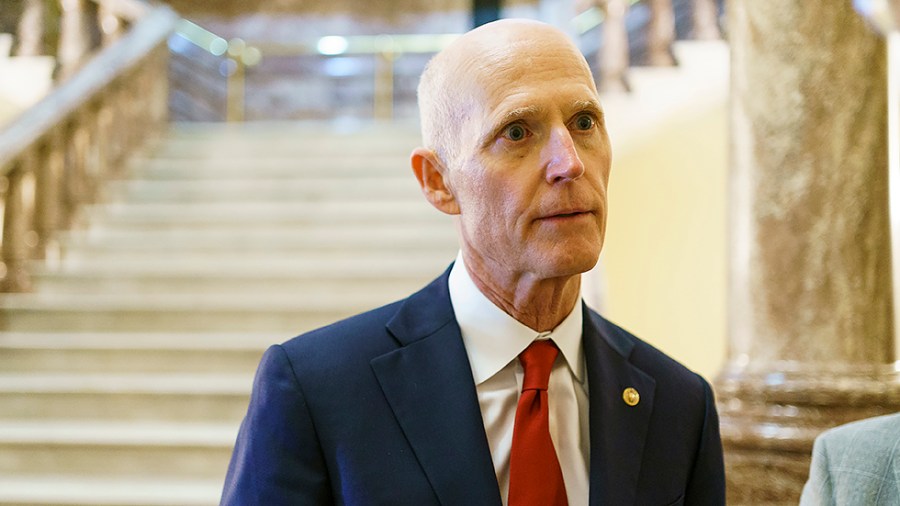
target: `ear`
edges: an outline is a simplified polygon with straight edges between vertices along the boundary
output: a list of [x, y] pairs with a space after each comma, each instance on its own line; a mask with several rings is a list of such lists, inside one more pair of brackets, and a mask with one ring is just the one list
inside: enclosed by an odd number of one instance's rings
[[447, 214], [454, 215], [460, 214], [459, 206], [452, 192], [447, 184], [447, 169], [434, 151], [421, 147], [415, 149], [411, 155], [411, 163], [412, 169], [427, 200], [437, 209]]

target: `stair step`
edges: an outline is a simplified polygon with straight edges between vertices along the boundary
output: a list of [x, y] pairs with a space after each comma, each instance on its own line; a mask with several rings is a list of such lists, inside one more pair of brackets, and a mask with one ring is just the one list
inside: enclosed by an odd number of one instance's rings
[[335, 128], [319, 123], [285, 122], [254, 122], [242, 124], [201, 124], [191, 125], [186, 123], [174, 125], [165, 141], [152, 152], [156, 156], [215, 156], [226, 157], [231, 154], [268, 156], [274, 154], [302, 156], [328, 154], [341, 157], [348, 152], [371, 154], [407, 154], [421, 143], [418, 125], [412, 124], [371, 124], [348, 128]]
[[223, 480], [239, 425], [231, 423], [188, 424], [93, 422], [73, 420], [57, 420], [45, 422], [31, 420], [22, 422], [0, 420], [0, 475], [48, 473], [53, 474], [75, 474], [84, 476], [198, 478]]
[[209, 160], [226, 159], [233, 156], [242, 157], [269, 157], [303, 159], [307, 156], [318, 158], [327, 156], [342, 157], [349, 151], [379, 157], [396, 157], [400, 159], [410, 154], [420, 143], [418, 139], [402, 138], [394, 140], [380, 138], [374, 139], [355, 137], [344, 139], [334, 139], [322, 136], [308, 136], [304, 138], [287, 139], [280, 137], [268, 140], [242, 136], [235, 137], [231, 136], [214, 139], [205, 138], [199, 139], [182, 136], [177, 136], [168, 139], [155, 149], [146, 150], [145, 155], [164, 159], [186, 159]]
[[103, 271], [118, 275], [143, 275], [150, 274], [218, 277], [239, 273], [243, 276], [253, 276], [270, 277], [277, 276], [319, 279], [345, 279], [349, 278], [380, 279], [430, 279], [437, 276], [454, 258], [452, 250], [448, 250], [446, 254], [398, 256], [379, 252], [367, 252], [355, 255], [347, 252], [310, 255], [305, 258], [273, 255], [264, 263], [251, 263], [239, 255], [211, 255], [200, 258], [155, 258], [151, 262], [139, 255], [117, 258], [113, 261], [90, 258], [75, 258], [66, 261], [58, 272]]
[[188, 332], [219, 331], [242, 332], [278, 332], [291, 335], [323, 326], [337, 320], [390, 302], [377, 293], [342, 295], [299, 292], [290, 297], [284, 297], [279, 294], [215, 294], [200, 296], [192, 294], [171, 294], [149, 295], [121, 293], [117, 294], [13, 294], [0, 297], [0, 308], [3, 312], [2, 330], [17, 332], [25, 331], [44, 332], [62, 331], [81, 332], [97, 331], [102, 332], [165, 332], [169, 331]]
[[221, 480], [193, 480], [174, 478], [168, 480], [140, 478], [101, 478], [78, 475], [18, 475], [14, 476], [0, 476], [0, 506], [216, 506], [223, 490]]
[[639, 139], [644, 138], [654, 129], [662, 127], [667, 119], [702, 113], [714, 104], [720, 103], [728, 93], [729, 52], [727, 44], [723, 41], [686, 41], [676, 43], [673, 48], [679, 63], [679, 67], [632, 67], [629, 71], [629, 80], [633, 92], [626, 94], [609, 94], [602, 96], [610, 138], [619, 153], [630, 151]]
[[348, 199], [364, 199], [375, 198], [388, 201], [400, 199], [423, 201], [419, 187], [414, 177], [364, 177], [351, 180], [332, 178], [310, 178], [299, 180], [249, 178], [221, 179], [206, 181], [161, 181], [146, 179], [135, 179], [109, 182], [108, 193], [115, 199], [126, 199], [132, 202], [175, 202], [180, 201], [197, 202], [274, 201], [295, 201], [316, 202], [337, 197]]
[[[344, 251], [263, 251], [246, 252], [226, 250], [218, 254], [214, 251], [201, 251], [180, 251], [168, 264], [173, 270], [188, 269], [204, 264], [220, 270], [213, 272], [201, 271], [217, 277], [233, 270], [241, 271], [245, 267], [259, 266], [270, 273], [272, 268], [279, 268], [288, 276], [293, 272], [308, 272], [308, 266], [321, 266], [333, 269], [354, 261]], [[67, 253], [61, 264], [64, 269], [107, 264], [113, 272], [134, 271], [143, 272], [144, 267], [153, 264], [166, 266], [165, 260], [158, 251], [146, 250], [123, 253], [114, 251], [96, 252], [89, 251], [80, 253], [76, 250]], [[455, 251], [450, 248], [435, 248], [431, 250], [420, 249], [401, 253], [380, 250], [360, 252], [354, 260], [361, 265], [377, 269], [380, 265], [389, 268], [405, 263], [423, 268], [431, 267], [434, 275], [440, 274], [438, 270], [450, 261]], [[397, 256], [389, 257], [392, 253]]]
[[29, 374], [46, 373], [189, 373], [253, 374], [264, 349], [271, 343], [285, 337], [248, 334], [174, 334], [125, 333], [121, 334], [95, 332], [78, 334], [79, 333], [0, 333], [0, 370], [5, 374], [20, 372]]
[[300, 249], [362, 251], [373, 249], [392, 249], [396, 251], [407, 251], [419, 248], [429, 249], [434, 245], [446, 245], [455, 250], [458, 242], [449, 222], [440, 225], [415, 223], [375, 223], [363, 225], [354, 224], [306, 225], [301, 230], [293, 226], [263, 224], [249, 227], [231, 227], [224, 223], [199, 229], [181, 229], [177, 228], [140, 230], [133, 230], [105, 227], [92, 227], [84, 231], [70, 232], [62, 236], [62, 244], [69, 249], [87, 245], [118, 250], [169, 250], [198, 249], [223, 251], [230, 250], [242, 251], [255, 249], [274, 250], [281, 248], [292, 250]]
[[301, 276], [255, 275], [242, 275], [238, 273], [225, 273], [220, 276], [153, 274], [112, 274], [99, 270], [77, 269], [63, 273], [55, 272], [38, 274], [33, 277], [37, 292], [53, 292], [61, 294], [120, 293], [141, 293], [149, 295], [163, 295], [173, 293], [189, 294], [198, 297], [221, 293], [260, 293], [277, 294], [282, 297], [291, 297], [298, 293], [333, 293], [339, 296], [352, 296], [356, 293], [380, 293], [379, 299], [386, 302], [403, 298], [417, 290], [428, 281], [425, 277], [411, 277], [395, 279], [359, 278], [327, 279]]
[[358, 135], [335, 136], [328, 133], [305, 133], [294, 136], [288, 136], [283, 134], [266, 136], [234, 133], [222, 135], [207, 134], [199, 135], [187, 135], [177, 132], [170, 133], [143, 151], [142, 156], [165, 159], [187, 158], [196, 160], [213, 159], [225, 159], [233, 155], [240, 157], [273, 158], [315, 159], [329, 157], [339, 160], [347, 156], [351, 159], [358, 159], [363, 156], [404, 158], [408, 156], [412, 150], [421, 145], [420, 139], [407, 133], [391, 137], [370, 134]]
[[108, 373], [54, 372], [44, 373], [5, 373], [0, 376], [0, 403], [4, 406], [3, 419], [24, 422], [59, 419], [93, 421], [110, 421], [124, 423], [128, 421], [193, 422], [216, 422], [239, 423], [246, 411], [254, 372], [214, 373]]
[[305, 155], [301, 157], [288, 157], [281, 155], [256, 156], [237, 153], [229, 157], [209, 156], [189, 158], [183, 156], [168, 158], [160, 156], [149, 158], [139, 158], [132, 160], [126, 174], [129, 178], [163, 180], [201, 180], [254, 178], [271, 179], [295, 179], [312, 176], [347, 179], [362, 177], [413, 177], [409, 161], [409, 154], [342, 154], [339, 158], [332, 155]]
[[676, 42], [672, 47], [680, 68], [691, 70], [699, 70], [702, 77], [708, 77], [711, 72], [715, 73], [717, 79], [723, 77], [727, 80], [728, 69], [730, 57], [730, 49], [728, 43], [724, 40], [692, 40]]
[[226, 225], [206, 227], [200, 230], [171, 228], [163, 230], [128, 230], [105, 227], [94, 227], [89, 230], [64, 234], [61, 241], [66, 248], [91, 247], [119, 250], [183, 250], [198, 249], [223, 251], [227, 250], [280, 249], [350, 250], [354, 251], [390, 248], [403, 251], [420, 248], [429, 249], [439, 245], [456, 248], [457, 240], [448, 223], [440, 226], [423, 226], [419, 224], [370, 224], [366, 226], [343, 224], [331, 226], [304, 226], [302, 231], [292, 226], [280, 226], [264, 225], [234, 229]]
[[433, 224], [437, 226], [449, 222], [448, 216], [436, 211], [423, 199], [413, 200], [406, 199], [389, 202], [374, 203], [363, 201], [332, 200], [325, 202], [283, 202], [228, 203], [222, 202], [181, 203], [174, 202], [152, 203], [117, 203], [91, 208], [88, 213], [88, 219], [92, 226], [127, 227], [197, 227], [224, 223], [238, 227], [264, 224], [268, 225], [300, 227], [311, 224], [319, 226], [343, 223], [353, 225], [376, 223]]

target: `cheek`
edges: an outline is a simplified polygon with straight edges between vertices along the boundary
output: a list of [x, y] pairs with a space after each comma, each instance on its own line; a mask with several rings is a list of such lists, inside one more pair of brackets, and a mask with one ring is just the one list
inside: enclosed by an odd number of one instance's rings
[[600, 187], [605, 191], [608, 185], [611, 171], [611, 157], [608, 150], [600, 150], [592, 153], [587, 157], [583, 159], [592, 179], [594, 180], [596, 185]]

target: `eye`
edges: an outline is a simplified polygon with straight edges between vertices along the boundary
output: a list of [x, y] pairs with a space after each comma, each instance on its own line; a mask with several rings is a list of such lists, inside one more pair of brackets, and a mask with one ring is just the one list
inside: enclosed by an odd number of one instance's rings
[[504, 129], [503, 136], [512, 141], [520, 141], [524, 139], [528, 136], [529, 132], [523, 125], [519, 124], [512, 124]]
[[590, 130], [595, 124], [595, 120], [591, 115], [587, 114], [581, 114], [577, 116], [574, 122], [575, 127], [580, 130]]

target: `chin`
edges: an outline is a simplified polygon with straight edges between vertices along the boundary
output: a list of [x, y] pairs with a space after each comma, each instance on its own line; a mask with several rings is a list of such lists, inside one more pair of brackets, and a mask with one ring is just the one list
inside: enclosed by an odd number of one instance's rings
[[545, 272], [546, 278], [566, 277], [577, 276], [592, 269], [597, 264], [599, 257], [599, 249], [595, 250], [590, 250], [582, 249], [580, 250], [571, 250], [547, 259]]

